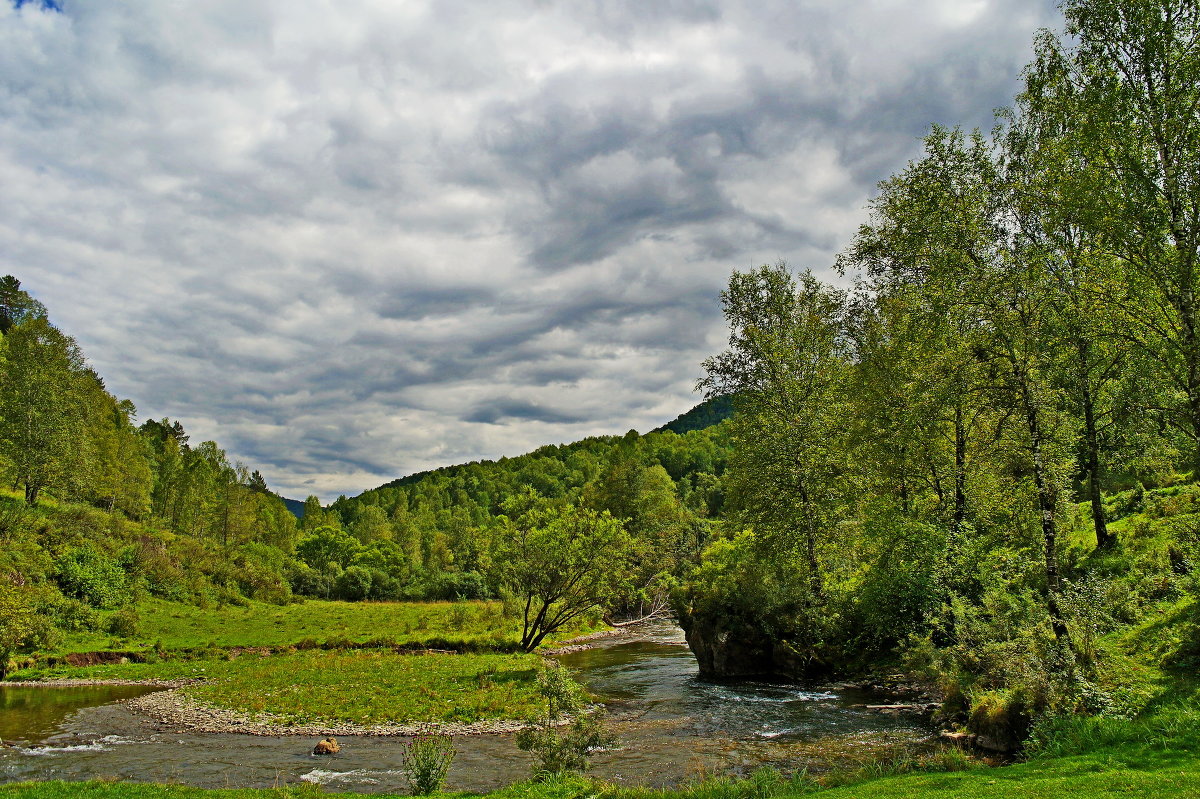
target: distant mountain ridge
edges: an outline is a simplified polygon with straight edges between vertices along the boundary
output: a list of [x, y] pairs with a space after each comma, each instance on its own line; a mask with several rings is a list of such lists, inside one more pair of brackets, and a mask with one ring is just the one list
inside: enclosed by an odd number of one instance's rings
[[[680, 435], [713, 427], [731, 417], [733, 412], [732, 396], [724, 395], [703, 401], [666, 424], [652, 430], [647, 433], [673, 432]], [[470, 464], [454, 464], [409, 474], [386, 483], [378, 488], [407, 486], [416, 483], [429, 476], [458, 468]], [[590, 437], [562, 445], [543, 445], [529, 452], [514, 457], [518, 458], [550, 452], [562, 449], [571, 449], [591, 441], [614, 442], [622, 437], [618, 435]], [[486, 463], [503, 462], [513, 459], [508, 457], [501, 457], [498, 461], [484, 460], [479, 462]]]

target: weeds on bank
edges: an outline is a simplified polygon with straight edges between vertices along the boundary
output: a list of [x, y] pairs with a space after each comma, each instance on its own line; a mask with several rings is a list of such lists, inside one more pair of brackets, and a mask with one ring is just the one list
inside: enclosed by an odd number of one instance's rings
[[413, 738], [406, 746], [403, 756], [402, 770], [413, 795], [427, 795], [441, 791], [451, 764], [456, 754], [456, 750], [450, 737], [445, 735], [420, 735]]

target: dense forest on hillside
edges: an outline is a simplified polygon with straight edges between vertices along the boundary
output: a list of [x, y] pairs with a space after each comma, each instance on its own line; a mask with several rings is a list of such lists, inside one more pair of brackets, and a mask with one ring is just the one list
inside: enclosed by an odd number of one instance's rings
[[[591, 438], [561, 446], [545, 446], [526, 455], [448, 467], [403, 478], [349, 500], [342, 497], [323, 512], [311, 499], [302, 520], [306, 531], [344, 527], [343, 537], [386, 553], [392, 565], [389, 574], [415, 585], [430, 579], [447, 582], [436, 594], [476, 596], [486, 587], [482, 578], [493, 536], [512, 509], [504, 504], [530, 490], [550, 503], [572, 503], [612, 514], [638, 541], [657, 542], [654, 557], [642, 558], [648, 571], [641, 577], [643, 588], [657, 574], [675, 572], [685, 556], [695, 558], [708, 536], [708, 521], [719, 516], [723, 500], [720, 478], [728, 455], [724, 428], [717, 426], [680, 435], [670, 432]], [[341, 565], [349, 566], [355, 555]]]

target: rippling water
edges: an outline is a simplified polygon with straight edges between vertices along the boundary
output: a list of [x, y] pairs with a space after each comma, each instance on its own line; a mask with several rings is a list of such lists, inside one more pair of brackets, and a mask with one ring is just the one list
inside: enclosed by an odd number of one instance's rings
[[[744, 774], [762, 765], [810, 770], [924, 738], [930, 730], [918, 717], [885, 715], [854, 706], [884, 700], [879, 696], [827, 687], [762, 682], [724, 683], [699, 680], [695, 663], [677, 628], [663, 624], [646, 639], [561, 656], [577, 678], [604, 701], [621, 744], [594, 757], [595, 776], [628, 784], [664, 786], [719, 773]], [[109, 778], [180, 783], [205, 787], [256, 787], [311, 782], [336, 790], [368, 792], [405, 791], [406, 785], [400, 770], [403, 738], [341, 737], [342, 753], [328, 758], [310, 755], [315, 738], [175, 733], [157, 729], [153, 723], [111, 702], [146, 689], [94, 689], [69, 697], [61, 693], [80, 689], [0, 687], [1, 738], [25, 740], [15, 747], [0, 749], [0, 780]], [[529, 758], [516, 749], [510, 735], [456, 737], [457, 757], [450, 772], [450, 789], [483, 791], [497, 788], [529, 776]], [[29, 708], [35, 715], [9, 715], [17, 707]]]

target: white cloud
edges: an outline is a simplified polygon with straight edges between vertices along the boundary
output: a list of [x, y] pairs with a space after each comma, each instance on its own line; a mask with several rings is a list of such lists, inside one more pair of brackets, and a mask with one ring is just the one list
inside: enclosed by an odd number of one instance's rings
[[609, 432], [651, 428], [690, 406], [700, 361], [725, 339], [717, 296], [730, 270], [785, 258], [795, 266], [826, 270], [855, 227], [874, 184], [914, 156], [929, 122], [987, 125], [993, 108], [1010, 99], [1036, 26], [1057, 23], [1051, 0], [928, 4], [907, 0], [806, 3], [468, 2], [85, 2], [68, 0], [63, 13], [0, 3], [0, 271], [16, 274], [80, 343], [112, 390], [135, 401], [145, 417], [178, 417], [197, 439], [214, 438], [288, 495], [353, 493], [415, 470]]

